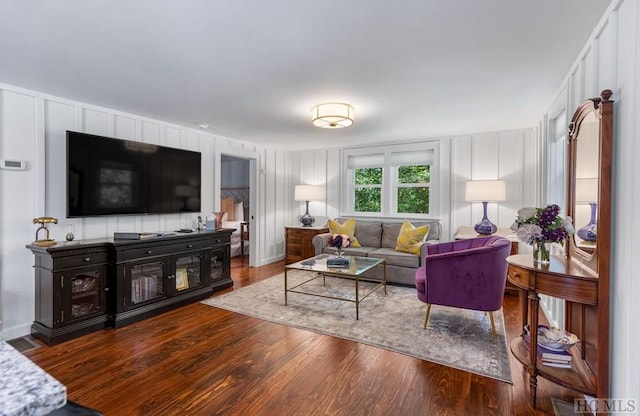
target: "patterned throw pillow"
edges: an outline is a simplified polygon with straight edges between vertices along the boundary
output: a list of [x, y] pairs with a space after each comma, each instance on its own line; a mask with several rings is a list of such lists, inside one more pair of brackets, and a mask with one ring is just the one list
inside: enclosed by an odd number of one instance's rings
[[429, 230], [429, 225], [425, 225], [417, 228], [412, 225], [408, 220], [404, 220], [397, 239], [395, 250], [412, 254], [419, 255], [420, 253], [421, 242], [423, 241]]
[[356, 223], [355, 219], [352, 218], [341, 224], [336, 221], [332, 220], [328, 220], [328, 226], [331, 234], [346, 234], [349, 238], [351, 242], [351, 247], [362, 247], [358, 241], [354, 236]]

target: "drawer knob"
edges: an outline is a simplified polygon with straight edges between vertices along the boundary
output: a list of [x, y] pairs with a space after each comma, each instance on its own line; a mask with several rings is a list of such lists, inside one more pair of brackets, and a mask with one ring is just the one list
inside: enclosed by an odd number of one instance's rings
[[107, 288], [106, 286], [104, 289], [105, 292], [108, 292], [109, 290], [108, 286]]
[[90, 262], [91, 260], [91, 258], [90, 257], [86, 257], [82, 260], [85, 262]]
[[148, 250], [147, 249], [146, 254], [152, 254], [152, 250]]
[[218, 243], [222, 241], [220, 239], [216, 239], [215, 242]]
[[187, 248], [192, 248], [193, 246], [193, 244], [189, 244], [188, 243]]

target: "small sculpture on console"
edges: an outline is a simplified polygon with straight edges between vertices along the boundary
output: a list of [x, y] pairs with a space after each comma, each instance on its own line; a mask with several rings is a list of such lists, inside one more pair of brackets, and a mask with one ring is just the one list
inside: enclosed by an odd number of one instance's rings
[[[39, 246], [50, 246], [55, 244], [55, 240], [49, 238], [49, 231], [46, 225], [50, 223], [56, 224], [58, 223], [58, 219], [54, 217], [38, 217], [33, 219], [33, 224], [41, 224], [36, 231], [36, 240], [31, 244]], [[39, 232], [44, 229], [45, 235], [45, 239], [39, 239]]]

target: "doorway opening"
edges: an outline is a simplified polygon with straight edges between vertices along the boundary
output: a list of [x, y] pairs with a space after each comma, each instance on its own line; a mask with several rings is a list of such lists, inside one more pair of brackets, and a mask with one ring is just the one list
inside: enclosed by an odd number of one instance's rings
[[235, 229], [231, 236], [231, 258], [240, 257], [250, 265], [253, 265], [253, 252], [255, 248], [251, 237], [255, 236], [255, 228], [254, 224], [255, 214], [255, 187], [252, 172], [255, 172], [255, 159], [245, 158], [240, 156], [221, 154], [220, 181], [220, 192], [221, 210], [227, 213], [223, 218], [223, 228], [231, 228]]

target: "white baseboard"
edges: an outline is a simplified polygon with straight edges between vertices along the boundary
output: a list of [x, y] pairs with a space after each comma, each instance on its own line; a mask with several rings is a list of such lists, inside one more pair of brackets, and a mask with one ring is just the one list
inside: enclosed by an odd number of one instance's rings
[[3, 328], [0, 332], [0, 338], [4, 340], [9, 340], [22, 337], [30, 334], [31, 324], [22, 325], [10, 328]]

